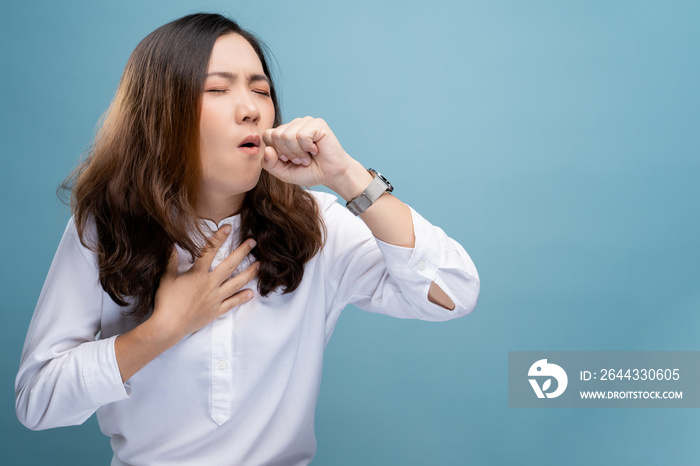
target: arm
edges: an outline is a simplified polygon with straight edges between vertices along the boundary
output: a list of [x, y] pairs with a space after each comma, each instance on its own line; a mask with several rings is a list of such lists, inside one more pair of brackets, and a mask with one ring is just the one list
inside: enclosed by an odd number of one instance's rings
[[114, 338], [95, 340], [100, 329], [103, 292], [99, 285], [95, 256], [81, 245], [72, 218], [68, 224], [56, 253], [43, 287], [26, 337], [16, 382], [16, 412], [20, 421], [29, 428], [37, 430], [60, 426], [81, 424], [101, 405], [126, 398], [128, 394], [121, 380], [114, 355]]
[[[407, 318], [431, 321], [445, 321], [466, 315], [474, 309], [478, 300], [479, 284], [478, 274], [471, 259], [462, 246], [449, 237], [438, 227], [431, 224], [409, 207], [415, 236], [415, 246], [411, 248], [392, 245], [375, 237], [365, 223], [356, 217], [332, 196], [319, 193], [317, 197], [324, 209], [324, 218], [327, 228], [326, 243], [322, 252], [326, 271], [326, 279], [332, 300], [329, 309], [331, 313], [340, 312], [348, 303], [364, 310], [400, 318]], [[430, 301], [428, 295], [433, 282], [440, 286], [455, 304], [454, 309], [447, 309]]]
[[[213, 256], [227, 234], [222, 228], [213, 239], [213, 250], [198, 258], [191, 270], [178, 276], [176, 254], [172, 260], [157, 292], [156, 309], [148, 320], [122, 335], [99, 340], [95, 339], [100, 330], [102, 299], [109, 299], [98, 283], [98, 269], [95, 255], [81, 244], [74, 224], [71, 220], [61, 241], [43, 288], [26, 338], [16, 382], [16, 410], [19, 420], [27, 427], [36, 430], [82, 423], [101, 406], [127, 398], [129, 394], [125, 381], [154, 358], [181, 339], [242, 302], [250, 298], [250, 290], [239, 291], [254, 275], [256, 267], [252, 266], [232, 280], [227, 278], [251, 248], [250, 242], [244, 242], [210, 274], [209, 269]], [[208, 287], [211, 292], [200, 292]]]
[[[415, 236], [410, 209], [407, 205], [391, 194], [385, 193], [378, 199], [364, 212], [360, 216], [375, 237], [388, 244], [410, 248], [415, 247]], [[372, 175], [360, 164], [354, 159], [350, 164], [345, 174], [337, 180], [335, 186], [327, 186], [347, 201], [350, 201], [362, 193], [372, 180]], [[451, 310], [455, 309], [455, 304], [450, 298], [436, 283], [432, 281], [428, 294], [428, 300], [445, 308]]]
[[231, 227], [227, 225], [215, 233], [212, 243], [185, 273], [178, 275], [178, 266], [177, 253], [174, 249], [156, 294], [154, 310], [150, 318], [132, 330], [116, 338], [115, 345], [115, 352], [122, 380], [126, 381], [152, 360], [186, 336], [204, 327], [220, 316], [254, 297], [251, 290], [240, 290], [255, 276], [257, 269], [257, 262], [252, 265], [242, 273], [233, 278], [229, 278], [243, 259], [256, 244], [251, 240], [245, 241], [212, 271], [210, 269], [216, 253], [231, 232]]
[[[263, 168], [284, 181], [307, 186], [324, 185], [333, 190], [347, 201], [351, 200], [362, 192], [372, 180], [372, 176], [357, 162], [344, 151], [328, 126], [323, 120], [306, 117], [264, 132], [263, 138], [267, 146], [263, 163]], [[386, 193], [360, 216], [376, 239], [391, 245], [414, 249], [416, 241], [411, 209], [394, 196]], [[432, 280], [427, 293], [427, 300], [449, 310], [455, 309], [455, 303], [445, 291]], [[471, 285], [472, 290], [476, 285], [475, 300], [478, 293], [478, 277], [471, 261], [464, 251], [463, 269], [473, 269]]]

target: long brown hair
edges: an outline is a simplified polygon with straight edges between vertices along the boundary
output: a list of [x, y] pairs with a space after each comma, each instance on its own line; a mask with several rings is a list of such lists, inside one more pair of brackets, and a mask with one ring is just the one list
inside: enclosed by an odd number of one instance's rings
[[[100, 285], [118, 305], [129, 307], [124, 312], [140, 320], [152, 312], [156, 289], [175, 243], [197, 258], [208, 241], [194, 210], [200, 185], [199, 123], [201, 99], [207, 67], [214, 43], [223, 34], [236, 33], [244, 37], [255, 50], [270, 81], [275, 113], [274, 127], [282, 123], [275, 89], [262, 45], [256, 37], [231, 20], [218, 14], [193, 14], [160, 27], [142, 40], [129, 58], [114, 99], [102, 119], [101, 126], [87, 157], [62, 184], [62, 189], [70, 194], [75, 223], [83, 245], [98, 253]], [[297, 288], [302, 278], [304, 264], [322, 248], [325, 227], [313, 196], [301, 187], [285, 183], [263, 171], [256, 187], [246, 194], [241, 214], [241, 236], [255, 238], [258, 245], [252, 252], [260, 262], [258, 290], [264, 297], [280, 286], [285, 294]], [[96, 226], [96, 238], [87, 238], [90, 223]]]

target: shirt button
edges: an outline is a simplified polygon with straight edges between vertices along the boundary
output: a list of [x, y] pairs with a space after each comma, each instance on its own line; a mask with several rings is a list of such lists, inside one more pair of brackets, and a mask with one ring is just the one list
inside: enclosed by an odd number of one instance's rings
[[218, 251], [215, 256], [215, 259], [219, 261], [223, 261], [224, 257], [224, 253], [222, 251]]
[[420, 260], [417, 264], [417, 267], [419, 271], [423, 271], [424, 270], [426, 266], [426, 262], [424, 260]]
[[220, 360], [218, 363], [218, 367], [221, 371], [222, 370], [226, 369], [227, 365], [226, 361], [224, 360]]

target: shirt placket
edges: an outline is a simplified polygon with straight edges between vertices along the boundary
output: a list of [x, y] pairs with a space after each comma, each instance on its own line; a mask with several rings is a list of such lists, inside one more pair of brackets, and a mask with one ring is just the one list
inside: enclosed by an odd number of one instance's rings
[[[212, 322], [211, 381], [211, 418], [220, 426], [231, 418], [232, 404], [234, 392], [233, 379], [233, 345], [234, 323], [233, 312], [228, 312]], [[212, 264], [212, 268], [218, 266], [225, 257], [230, 247], [230, 237], [219, 250]]]
[[211, 418], [219, 425], [225, 423], [231, 416], [233, 393], [233, 379], [232, 368], [233, 344], [232, 337], [234, 324], [232, 312], [227, 314], [213, 321], [212, 336], [212, 356], [211, 360], [212, 368], [212, 374], [211, 387], [212, 391], [211, 404]]

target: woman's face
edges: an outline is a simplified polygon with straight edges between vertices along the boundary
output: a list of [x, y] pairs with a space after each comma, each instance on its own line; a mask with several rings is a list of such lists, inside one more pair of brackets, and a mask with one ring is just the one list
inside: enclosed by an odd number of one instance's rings
[[220, 211], [230, 204], [234, 211], [240, 208], [244, 194], [257, 184], [262, 169], [261, 160], [264, 152], [261, 138], [264, 130], [272, 127], [275, 113], [268, 80], [263, 71], [261, 61], [248, 41], [238, 34], [226, 34], [216, 40], [210, 59], [203, 93], [200, 126], [200, 157], [202, 165], [202, 181], [201, 200], [205, 203], [203, 211]]

